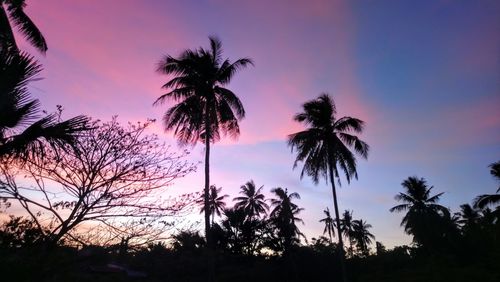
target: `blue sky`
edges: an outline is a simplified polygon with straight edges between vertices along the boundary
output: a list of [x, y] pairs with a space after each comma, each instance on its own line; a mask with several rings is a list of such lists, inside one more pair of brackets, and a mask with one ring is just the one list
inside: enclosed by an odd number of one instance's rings
[[[342, 186], [339, 193], [340, 209], [354, 210], [354, 217], [366, 219], [373, 226], [372, 233], [388, 247], [411, 242], [399, 226], [402, 215], [388, 213], [389, 208], [396, 204], [392, 197], [401, 190], [400, 183], [409, 176], [425, 177], [437, 192], [445, 192], [441, 203], [456, 212], [459, 205], [470, 201], [479, 194], [494, 192], [498, 185], [489, 174], [488, 165], [500, 159], [500, 58], [500, 2], [494, 1], [235, 1], [214, 0], [196, 1], [106, 1], [97, 5], [88, 1], [28, 1], [27, 12], [45, 34], [49, 47], [46, 57], [37, 55], [44, 66], [43, 80], [32, 84], [32, 92], [48, 110], [62, 103], [67, 116], [83, 114], [102, 119], [117, 115], [122, 122], [159, 118], [166, 108], [152, 108], [152, 102], [162, 94], [161, 86], [168, 78], [154, 73], [155, 65], [164, 54], [176, 55], [184, 49], [208, 45], [208, 35], [218, 35], [224, 44], [225, 54], [228, 58], [252, 57], [256, 67], [243, 70], [236, 75], [230, 87], [243, 101], [248, 116], [241, 122], [241, 137], [237, 140], [224, 140], [212, 148], [212, 181], [234, 197], [240, 186], [251, 179], [267, 190], [280, 185], [303, 196], [298, 204], [304, 207], [305, 233], [310, 238], [319, 236], [323, 229], [319, 221], [326, 206], [333, 210], [330, 186], [324, 182], [316, 186], [307, 178], [300, 180], [300, 170], [292, 170], [294, 157], [286, 145], [286, 136], [302, 128], [291, 120], [294, 113], [300, 112], [302, 104], [324, 92], [331, 93], [341, 114], [362, 118], [367, 124], [363, 137], [371, 146], [369, 160], [359, 162], [359, 180]], [[198, 172], [178, 182], [172, 189], [172, 194], [198, 190], [204, 185], [201, 165]], [[192, 155], [192, 161], [203, 161], [203, 147], [196, 146]], [[171, 133], [163, 133], [160, 123], [154, 128], [169, 142], [176, 144]]]

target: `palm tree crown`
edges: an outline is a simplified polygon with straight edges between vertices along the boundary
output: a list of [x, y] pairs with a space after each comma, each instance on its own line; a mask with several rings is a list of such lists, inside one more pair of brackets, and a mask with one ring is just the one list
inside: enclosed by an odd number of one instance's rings
[[325, 224], [325, 229], [324, 227], [323, 234], [329, 233], [328, 234], [330, 240], [330, 243], [332, 243], [332, 239], [335, 235], [335, 223], [333, 219], [330, 214], [328, 207], [322, 212], [327, 216], [319, 221], [322, 222]]
[[429, 235], [437, 230], [430, 230], [431, 224], [436, 223], [437, 219], [444, 215], [449, 217], [449, 210], [437, 203], [440, 197], [444, 193], [440, 193], [431, 196], [431, 192], [433, 188], [428, 186], [425, 179], [414, 176], [403, 181], [402, 185], [405, 190], [405, 193], [401, 192], [395, 196], [396, 201], [403, 203], [391, 208], [389, 212], [398, 212], [407, 211], [406, 215], [402, 218], [401, 226], [404, 226], [407, 233], [414, 235], [414, 241], [421, 244], [428, 243]]
[[[224, 195], [219, 195], [222, 189], [222, 187], [218, 188], [214, 185], [210, 186], [208, 213], [212, 216], [212, 226], [213, 224], [215, 215], [220, 216], [225, 208], [226, 204], [224, 200], [226, 198], [230, 196], [226, 194]], [[200, 213], [206, 212], [205, 211], [204, 199], [203, 194], [197, 202], [197, 203], [201, 205]]]
[[365, 256], [369, 254], [369, 250], [368, 246], [373, 242], [371, 241], [375, 239], [375, 237], [368, 229], [372, 228], [372, 225], [369, 224], [361, 219], [359, 220], [353, 220], [352, 236], [356, 243], [356, 245], [359, 251]]
[[232, 63], [228, 59], [222, 60], [222, 45], [220, 40], [214, 37], [210, 37], [210, 49], [185, 50], [177, 59], [167, 54], [159, 63], [157, 69], [159, 73], [175, 76], [162, 86], [169, 91], [155, 100], [155, 105], [170, 101], [180, 102], [169, 109], [165, 114], [163, 119], [166, 130], [172, 130], [181, 144], [193, 144], [200, 140], [205, 141], [206, 135], [211, 143], [218, 141], [222, 132], [236, 138], [239, 134], [238, 120], [244, 118], [245, 111], [239, 98], [230, 90], [225, 88], [237, 71], [253, 63], [249, 58], [239, 59]]
[[245, 211], [249, 218], [251, 218], [254, 216], [258, 216], [261, 214], [266, 214], [269, 207], [265, 201], [265, 196], [261, 192], [263, 185], [257, 189], [255, 184], [253, 180], [250, 180], [244, 185], [240, 187], [241, 189], [240, 194], [244, 195], [234, 198], [234, 201], [237, 201], [234, 208], [246, 210]]
[[353, 212], [348, 210], [345, 210], [342, 215], [341, 219], [340, 220], [342, 234], [348, 239], [352, 236], [351, 235], [353, 228]]
[[314, 182], [318, 183], [321, 176], [328, 180], [329, 168], [333, 170], [335, 177], [339, 177], [339, 169], [343, 170], [346, 178], [349, 183], [352, 178], [357, 178], [356, 162], [355, 153], [366, 159], [370, 148], [365, 142], [361, 140], [350, 132], [359, 133], [363, 132], [364, 122], [356, 118], [348, 117], [336, 118], [336, 106], [332, 99], [326, 94], [322, 94], [319, 98], [308, 102], [303, 105], [304, 111], [295, 115], [294, 120], [307, 126], [306, 130], [289, 135], [288, 140], [288, 145], [297, 150], [297, 156], [294, 164], [294, 168], [302, 161], [304, 164], [301, 174], [301, 178], [305, 174], [311, 176]]
[[354, 254], [353, 245], [355, 243], [353, 240], [353, 211], [345, 210], [342, 214], [340, 221], [340, 231], [341, 233], [349, 242], [348, 254], [351, 256]]
[[[474, 201], [474, 207], [482, 209], [488, 206], [493, 205], [500, 203], [500, 187], [496, 190], [497, 194], [489, 194], [481, 195], [475, 198]], [[491, 164], [490, 167], [490, 174], [499, 181], [500, 181], [500, 161]]]
[[25, 0], [0, 0], [0, 50], [5, 49], [17, 52], [19, 50], [16, 43], [13, 30], [11, 25], [15, 26], [36, 49], [43, 53], [47, 52], [47, 44], [42, 34], [29, 17], [24, 13], [24, 9], [26, 6]]
[[464, 204], [460, 206], [461, 210], [459, 214], [460, 218], [456, 221], [463, 226], [471, 227], [478, 223], [481, 217], [479, 210], [478, 210], [474, 208], [468, 204]]

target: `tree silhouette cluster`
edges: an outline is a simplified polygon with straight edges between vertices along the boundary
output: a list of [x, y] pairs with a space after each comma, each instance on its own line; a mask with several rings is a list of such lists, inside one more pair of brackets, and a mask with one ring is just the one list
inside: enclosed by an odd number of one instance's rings
[[[362, 219], [353, 220], [352, 216], [353, 212], [348, 210], [345, 210], [340, 220], [340, 225], [341, 235], [350, 243], [347, 252], [351, 258], [356, 255], [364, 256], [368, 256], [370, 251], [369, 246], [376, 237], [368, 230], [373, 226]], [[335, 237], [336, 222], [331, 217], [328, 207], [323, 212], [327, 216], [319, 221], [325, 224], [323, 235], [327, 234], [331, 244], [332, 242], [332, 238]], [[355, 245], [356, 250], [353, 249]]]
[[[428, 253], [445, 253], [460, 250], [472, 253], [481, 252], [481, 248], [489, 248], [498, 249], [500, 245], [498, 241], [500, 233], [500, 207], [495, 199], [499, 195], [481, 195], [475, 198], [473, 205], [467, 204], [460, 205], [460, 211], [453, 213], [447, 208], [438, 203], [444, 193], [432, 194], [433, 187], [428, 185], [426, 179], [413, 176], [403, 181], [402, 185], [405, 191], [395, 195], [395, 200], [402, 203], [390, 209], [391, 212], [405, 212], [401, 225], [407, 234], [413, 236], [413, 244], [419, 252]], [[500, 181], [497, 172], [498, 162], [491, 165], [491, 174]], [[494, 206], [494, 210], [489, 208]]]
[[[260, 255], [271, 252], [285, 254], [300, 243], [300, 237], [305, 238], [298, 228], [297, 223], [304, 223], [297, 215], [303, 210], [293, 201], [301, 198], [297, 192], [289, 193], [287, 189], [279, 187], [270, 190], [275, 197], [268, 200], [262, 192], [263, 186], [257, 187], [252, 179], [240, 187], [240, 196], [234, 198], [235, 205], [229, 209], [224, 199], [229, 195], [220, 195], [222, 188], [211, 186], [209, 198], [209, 213], [212, 217], [210, 231], [218, 250], [235, 254], [254, 255]], [[201, 206], [200, 211], [204, 212], [205, 208], [203, 196], [197, 202]], [[218, 222], [214, 221], [216, 215], [222, 219]], [[193, 238], [200, 235], [190, 232]], [[188, 231], [181, 234], [189, 234]], [[181, 243], [177, 245], [186, 245]]]
[[[280, 187], [270, 189], [271, 199], [251, 180], [240, 187], [240, 192], [230, 208], [221, 188], [210, 184], [210, 146], [225, 136], [236, 138], [240, 133], [239, 123], [246, 115], [243, 102], [227, 87], [237, 72], [254, 64], [249, 57], [233, 61], [223, 57], [222, 41], [212, 35], [209, 48], [186, 49], [177, 56], [165, 55], [155, 70], [169, 78], [162, 87], [166, 92], [155, 101], [154, 105], [170, 104], [163, 117], [164, 130], [172, 131], [180, 146], [195, 145], [199, 142], [204, 145], [204, 189], [199, 198], [190, 193], [177, 198], [165, 198], [164, 190], [175, 180], [193, 171], [195, 167], [184, 159], [189, 150], [173, 150], [159, 141], [156, 135], [145, 134], [150, 122], [120, 126], [115, 119], [105, 123], [81, 116], [61, 121], [61, 105], [56, 113], [40, 115], [40, 102], [29, 95], [28, 84], [36, 79], [42, 68], [32, 55], [20, 51], [14, 37], [16, 28], [43, 55], [48, 49], [42, 34], [24, 11], [25, 0], [0, 0], [0, 207], [8, 208], [15, 204], [23, 209], [27, 217], [12, 216], [0, 225], [0, 270], [9, 280], [24, 281], [131, 281], [130, 275], [148, 277], [123, 265], [133, 265], [148, 273], [152, 281], [389, 281], [450, 281], [498, 281], [500, 219], [499, 192], [476, 196], [472, 205], [464, 203], [456, 214], [438, 203], [444, 193], [435, 194], [425, 179], [413, 176], [402, 182], [403, 191], [394, 197], [398, 204], [389, 211], [404, 213], [401, 225], [413, 239], [412, 245], [389, 248], [376, 241], [374, 253], [369, 249], [375, 238], [369, 230], [373, 227], [362, 219], [353, 219], [353, 211], [345, 210], [341, 215], [337, 190], [344, 178], [348, 183], [358, 177], [357, 160], [368, 158], [369, 145], [360, 138], [366, 122], [351, 116], [339, 117], [333, 97], [326, 93], [304, 103], [293, 119], [305, 128], [286, 137], [294, 157], [293, 169], [302, 165], [300, 176], [310, 176], [316, 185], [323, 179], [331, 185], [334, 217], [326, 207], [323, 236], [308, 241], [300, 230], [302, 208], [297, 203], [301, 195]], [[194, 229], [174, 232], [166, 241], [165, 231], [177, 226], [169, 218], [190, 212], [197, 204], [204, 215], [204, 236]], [[492, 176], [500, 178], [500, 161], [490, 165]], [[23, 179], [30, 179], [34, 182], [27, 185]], [[102, 278], [103, 273], [115, 275]]]

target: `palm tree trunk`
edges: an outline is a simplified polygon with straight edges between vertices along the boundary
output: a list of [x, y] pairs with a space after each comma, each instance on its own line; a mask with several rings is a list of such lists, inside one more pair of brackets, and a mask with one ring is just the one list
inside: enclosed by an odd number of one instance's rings
[[210, 249], [212, 246], [210, 230], [210, 222], [209, 199], [209, 185], [210, 181], [209, 174], [209, 168], [210, 146], [210, 140], [209, 135], [210, 137], [209, 116], [209, 108], [208, 103], [206, 103], [205, 114], [205, 176], [204, 199], [204, 204], [205, 212], [204, 210], [205, 222], [205, 234], [207, 242], [207, 245]]
[[208, 100], [205, 105], [205, 185], [204, 189], [205, 225], [205, 234], [207, 243], [208, 253], [208, 274], [207, 281], [211, 282], [215, 282], [215, 269], [214, 246], [212, 238], [210, 222], [209, 199], [209, 187], [210, 183], [209, 172], [210, 142], [210, 127], [209, 123], [210, 119], [209, 112], [210, 109]]
[[342, 278], [344, 282], [347, 282], [347, 279], [344, 260], [345, 260], [344, 250], [344, 246], [340, 228], [340, 219], [338, 205], [336, 192], [334, 176], [333, 172], [333, 168], [330, 164], [329, 168], [330, 172], [330, 181], [332, 186], [332, 190], [334, 202], [334, 208], [336, 217], [337, 231], [338, 235], [339, 233], [339, 247], [340, 251], [339, 256], [341, 266]]

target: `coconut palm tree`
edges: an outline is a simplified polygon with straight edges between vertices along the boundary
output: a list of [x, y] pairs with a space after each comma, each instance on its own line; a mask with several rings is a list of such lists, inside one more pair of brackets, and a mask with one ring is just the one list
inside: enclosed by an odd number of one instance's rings
[[224, 214], [225, 218], [222, 220], [221, 224], [227, 238], [227, 246], [233, 253], [237, 253], [241, 254], [243, 252], [244, 244], [243, 234], [245, 230], [245, 223], [246, 215], [244, 209], [238, 209], [233, 207], [233, 208], [224, 209]]
[[381, 255], [385, 253], [386, 253], [386, 248], [382, 243], [377, 241], [376, 244], [376, 253], [377, 255]]
[[342, 216], [340, 220], [341, 227], [340, 229], [342, 233], [341, 233], [349, 242], [349, 246], [348, 253], [351, 257], [353, 254], [353, 238], [352, 234], [353, 230], [353, 211], [345, 210], [342, 215]]
[[271, 190], [271, 192], [277, 197], [271, 199], [271, 206], [273, 208], [270, 214], [271, 218], [278, 230], [279, 235], [283, 240], [284, 251], [286, 254], [294, 242], [298, 242], [298, 238], [304, 236], [297, 227], [296, 222], [304, 223], [303, 220], [296, 216], [305, 209], [299, 207], [291, 201], [294, 199], [300, 199], [300, 195], [295, 192], [289, 194], [287, 190], [278, 187]]
[[[500, 203], [500, 187], [496, 190], [496, 194], [491, 194], [481, 195], [475, 198], [474, 201], [474, 207], [482, 209], [488, 206], [493, 205]], [[498, 161], [490, 165], [491, 170], [490, 171], [491, 175], [499, 181], [500, 181], [500, 161]]]
[[[359, 119], [351, 117], [337, 117], [336, 108], [335, 104], [331, 97], [327, 94], [322, 94], [316, 99], [306, 102], [303, 106], [304, 111], [295, 115], [294, 120], [305, 125], [306, 129], [288, 136], [288, 144], [292, 149], [297, 151], [297, 156], [293, 166], [296, 168], [299, 162], [303, 162], [303, 168], [301, 174], [301, 179], [305, 173], [312, 177], [313, 181], [317, 184], [322, 177], [330, 181], [334, 203], [334, 208], [337, 224], [337, 233], [341, 235], [340, 226], [340, 218], [335, 183], [335, 177], [340, 183], [339, 172], [343, 171], [348, 184], [352, 178], [357, 178], [356, 155], [366, 159], [368, 155], [369, 147], [366, 143], [358, 138], [355, 134], [362, 133], [364, 126], [364, 122]], [[340, 255], [342, 272], [344, 281], [347, 279], [345, 274], [343, 245], [342, 236], [338, 236], [339, 240]]]
[[[210, 144], [219, 140], [223, 133], [235, 138], [240, 134], [238, 122], [245, 116], [245, 110], [239, 98], [230, 90], [226, 88], [236, 72], [245, 67], [252, 64], [252, 60], [248, 58], [239, 59], [234, 62], [222, 58], [222, 43], [217, 37], [210, 37], [210, 49], [199, 48], [195, 50], [184, 50], [178, 58], [167, 55], [159, 62], [157, 70], [159, 73], [174, 76], [162, 87], [168, 91], [159, 97], [153, 105], [158, 105], [169, 101], [178, 102], [167, 111], [163, 118], [165, 129], [169, 131], [173, 130], [176, 137], [181, 145], [194, 144], [201, 140], [205, 145], [205, 181], [204, 196], [205, 206], [209, 206], [209, 187], [210, 179], [209, 175]], [[212, 246], [210, 235], [210, 217], [207, 209], [205, 209], [205, 229], [208, 245]]]
[[450, 218], [449, 210], [441, 205], [437, 204], [443, 193], [439, 193], [431, 196], [431, 192], [433, 188], [428, 186], [425, 179], [414, 176], [404, 180], [401, 184], [405, 190], [405, 193], [401, 192], [395, 196], [396, 201], [403, 203], [391, 208], [389, 212], [400, 212], [407, 211], [401, 222], [401, 226], [404, 226], [406, 233], [414, 236], [413, 241], [420, 245], [425, 246], [433, 243], [434, 239], [438, 236], [442, 216]]
[[205, 242], [204, 238], [196, 231], [187, 230], [183, 230], [178, 233], [172, 236], [173, 242], [172, 246], [175, 251], [191, 252], [195, 252], [195, 251], [200, 249], [204, 246]]
[[[222, 187], [218, 188], [214, 185], [213, 184], [210, 188], [209, 199], [208, 212], [211, 216], [211, 224], [213, 227], [214, 223], [214, 219], [215, 215], [219, 216], [220, 217], [226, 206], [224, 199], [230, 196], [226, 194], [219, 196], [220, 193], [222, 189]], [[201, 205], [200, 213], [204, 213], [205, 211], [204, 199], [203, 194], [197, 202], [197, 203]]]
[[47, 52], [47, 45], [41, 32], [27, 15], [25, 14], [24, 9], [26, 6], [25, 0], [0, 0], [0, 50], [5, 49], [13, 51], [18, 54], [19, 50], [16, 43], [12, 26], [15, 26], [36, 49], [43, 53]]
[[53, 146], [63, 146], [66, 144], [72, 144], [79, 132], [86, 129], [88, 119], [82, 115], [65, 121], [59, 122], [59, 118], [58, 114], [53, 114], [40, 118], [38, 114], [40, 110], [40, 102], [36, 99], [32, 99], [29, 95], [27, 84], [31, 81], [36, 80], [38, 74], [42, 68], [33, 57], [23, 53], [13, 52], [3, 48], [0, 53], [0, 157], [8, 156], [25, 157], [31, 153], [41, 152], [43, 145], [42, 139], [46, 141]]
[[480, 211], [472, 207], [468, 204], [464, 204], [460, 206], [461, 210], [459, 214], [460, 217], [457, 222], [463, 226], [467, 226], [470, 227], [476, 225], [480, 219], [481, 217]]
[[266, 214], [269, 209], [269, 207], [265, 201], [265, 196], [261, 192], [263, 185], [257, 189], [255, 184], [253, 180], [249, 180], [245, 185], [240, 186], [241, 191], [240, 192], [243, 196], [236, 197], [232, 200], [237, 201], [235, 208], [239, 209], [243, 209], [249, 218], [257, 217], [261, 214]]
[[369, 250], [368, 246], [372, 243], [372, 240], [375, 240], [375, 236], [369, 232], [371, 231], [367, 230], [373, 227], [369, 224], [361, 219], [359, 220], [354, 220], [352, 225], [353, 227], [352, 232], [351, 234], [356, 244], [358, 250], [365, 256], [369, 255]]
[[329, 239], [330, 239], [330, 243], [334, 243], [333, 242], [332, 238], [335, 236], [335, 222], [331, 216], [328, 207], [323, 211], [326, 216], [326, 217], [320, 220], [319, 222], [323, 222], [325, 225], [324, 232], [323, 230], [323, 235], [327, 233], [328, 233]]

